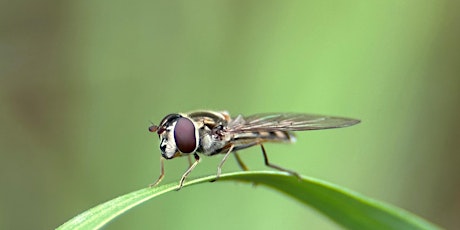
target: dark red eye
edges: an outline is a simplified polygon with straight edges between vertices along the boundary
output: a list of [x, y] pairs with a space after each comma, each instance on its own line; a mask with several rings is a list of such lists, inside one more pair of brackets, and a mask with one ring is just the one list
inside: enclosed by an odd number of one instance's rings
[[183, 153], [190, 153], [194, 152], [196, 148], [196, 144], [195, 127], [193, 123], [193, 122], [186, 118], [181, 117], [177, 119], [177, 122], [174, 129], [174, 136], [176, 144], [179, 150]]

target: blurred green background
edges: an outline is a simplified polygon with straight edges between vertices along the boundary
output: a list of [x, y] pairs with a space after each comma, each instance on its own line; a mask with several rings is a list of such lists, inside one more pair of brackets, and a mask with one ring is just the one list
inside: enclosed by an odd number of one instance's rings
[[[203, 108], [230, 111], [233, 115], [266, 112], [304, 112], [352, 117], [364, 121], [357, 126], [342, 129], [299, 133], [296, 145], [266, 145], [271, 162], [299, 172], [347, 187], [371, 197], [397, 205], [448, 229], [460, 226], [459, 134], [460, 100], [460, 14], [458, 1], [323, 1], [316, 3], [305, 1], [74, 1], [4, 1], [0, 2], [0, 104], [1, 131], [0, 146], [0, 229], [51, 229], [90, 207], [123, 194], [145, 187], [157, 178], [159, 171], [158, 137], [146, 131], [151, 121], [157, 123], [167, 114]], [[108, 229], [299, 229], [338, 229], [328, 219], [286, 197], [264, 187], [222, 182], [190, 187], [176, 193], [169, 193], [131, 211], [109, 225]], [[166, 162], [165, 183], [177, 181], [189, 164], [185, 158]], [[190, 178], [214, 174], [222, 156], [203, 159]], [[250, 169], [265, 169], [259, 148], [240, 152]], [[232, 158], [225, 166], [225, 172], [240, 170]]]

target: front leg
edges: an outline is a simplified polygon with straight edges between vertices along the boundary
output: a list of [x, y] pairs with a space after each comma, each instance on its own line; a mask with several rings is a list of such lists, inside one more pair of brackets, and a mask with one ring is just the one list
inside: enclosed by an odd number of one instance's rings
[[164, 177], [165, 172], [164, 169], [164, 157], [160, 157], [160, 175], [158, 179], [157, 179], [155, 183], [149, 185], [149, 187], [154, 187], [158, 185], [162, 180]]
[[194, 153], [195, 162], [192, 165], [191, 164], [187, 170], [183, 175], [180, 180], [179, 184], [179, 188], [176, 190], [180, 190], [183, 186], [184, 182], [186, 178], [196, 166], [199, 163], [200, 159], [199, 155], [196, 153]]

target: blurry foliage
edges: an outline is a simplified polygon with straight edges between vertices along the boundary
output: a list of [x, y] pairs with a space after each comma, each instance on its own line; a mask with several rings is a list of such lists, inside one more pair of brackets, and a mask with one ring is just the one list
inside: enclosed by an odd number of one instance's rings
[[[0, 143], [0, 198], [0, 229], [47, 229], [55, 227], [76, 214], [105, 200], [148, 185], [157, 177], [159, 152], [157, 138], [146, 131], [150, 121], [158, 122], [165, 114], [202, 108], [229, 110], [233, 115], [261, 112], [306, 112], [360, 118], [364, 122], [353, 129], [300, 133], [296, 145], [266, 146], [271, 161], [302, 173], [338, 183], [375, 198], [389, 202], [418, 214], [446, 228], [460, 226], [457, 214], [460, 210], [459, 153], [457, 142], [459, 134], [460, 55], [458, 2], [452, 1], [321, 2], [291, 1], [135, 1], [79, 1], [68, 3], [48, 1], [0, 1], [0, 116], [2, 123]], [[159, 198], [155, 204], [147, 204], [112, 225], [113, 229], [156, 227], [161, 229], [194, 228], [274, 228], [293, 229], [306, 222], [315, 229], [334, 229], [334, 225], [292, 201], [262, 189], [251, 191], [236, 186], [209, 184]], [[186, 158], [166, 162], [166, 181], [176, 180], [188, 166]], [[259, 149], [251, 149], [241, 154], [251, 169], [264, 169]], [[220, 159], [206, 157], [191, 177], [213, 174]], [[239, 170], [230, 161], [224, 171]]]

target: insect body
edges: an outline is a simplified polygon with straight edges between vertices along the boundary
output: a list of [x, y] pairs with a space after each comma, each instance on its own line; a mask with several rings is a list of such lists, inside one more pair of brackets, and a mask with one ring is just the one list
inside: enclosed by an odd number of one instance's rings
[[152, 124], [149, 128], [149, 132], [155, 132], [159, 135], [161, 155], [160, 162], [161, 169], [159, 179], [151, 186], [155, 186], [160, 183], [164, 176], [164, 159], [171, 159], [182, 156], [193, 156], [195, 160], [189, 167], [180, 179], [179, 186], [179, 190], [183, 185], [185, 179], [200, 161], [200, 157], [198, 153], [208, 156], [219, 154], [225, 154], [217, 169], [216, 180], [220, 177], [222, 167], [231, 153], [235, 156], [239, 165], [243, 170], [247, 170], [247, 168], [240, 158], [236, 151], [257, 145], [261, 147], [265, 163], [268, 166], [278, 170], [287, 172], [298, 177], [300, 176], [295, 172], [270, 163], [263, 145], [266, 142], [272, 142], [285, 143], [294, 142], [295, 138], [292, 132], [295, 131], [314, 130], [346, 127], [359, 123], [359, 120], [337, 117], [306, 114], [286, 113], [274, 113], [258, 114], [246, 117], [239, 115], [233, 118], [225, 111], [219, 112], [202, 110], [186, 113], [170, 114], [165, 117], [158, 126]]

